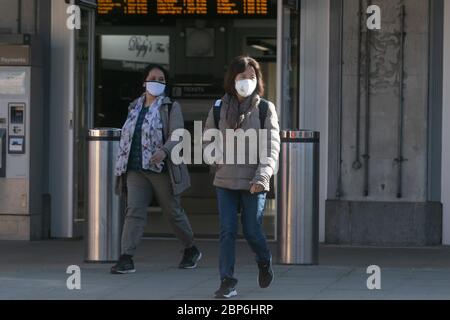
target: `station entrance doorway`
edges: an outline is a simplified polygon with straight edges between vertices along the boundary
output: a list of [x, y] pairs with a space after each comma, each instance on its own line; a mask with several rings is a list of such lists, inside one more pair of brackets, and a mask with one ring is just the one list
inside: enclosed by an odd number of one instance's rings
[[[280, 6], [279, 1], [253, 1], [268, 10], [261, 14], [247, 14], [245, 5], [250, 1], [225, 1], [237, 4], [236, 15], [227, 14], [221, 15], [216, 11], [214, 15], [187, 14], [159, 15], [150, 13], [160, 7], [148, 7], [146, 11], [131, 16], [124, 13], [131, 8], [125, 7], [120, 10], [99, 3], [96, 31], [96, 88], [94, 122], [95, 127], [114, 127], [121, 128], [126, 118], [129, 103], [142, 94], [141, 72], [147, 64], [152, 62], [164, 65], [169, 71], [170, 77], [169, 81], [172, 98], [181, 104], [186, 127], [193, 136], [194, 121], [205, 122], [209, 111], [215, 101], [223, 96], [223, 80], [228, 63], [234, 57], [245, 53], [257, 59], [261, 65], [266, 86], [265, 98], [277, 104], [277, 88], [280, 73], [277, 67], [277, 44], [282, 42], [278, 37], [277, 30], [280, 26], [277, 16]], [[193, 186], [182, 196], [182, 204], [189, 218], [197, 238], [217, 238], [219, 231], [219, 224], [216, 198], [212, 175], [207, 165], [188, 165]], [[145, 235], [155, 237], [172, 237], [172, 230], [157, 204], [149, 208], [150, 215]], [[268, 197], [263, 225], [269, 239], [274, 239], [276, 232], [276, 193], [274, 189]], [[254, 10], [262, 10], [256, 4]]]

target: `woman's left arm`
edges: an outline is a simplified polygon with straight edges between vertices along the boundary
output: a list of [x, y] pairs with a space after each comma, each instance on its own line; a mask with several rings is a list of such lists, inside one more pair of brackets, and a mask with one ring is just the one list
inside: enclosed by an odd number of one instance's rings
[[[280, 130], [278, 116], [274, 104], [270, 102], [264, 127], [267, 131], [267, 144], [264, 146], [258, 146], [263, 148], [259, 149], [260, 155], [260, 162], [253, 180], [252, 179], [252, 184], [258, 184], [264, 187], [267, 192], [270, 188], [270, 180], [274, 173], [278, 162], [280, 149]], [[262, 158], [266, 158], [262, 162]]]

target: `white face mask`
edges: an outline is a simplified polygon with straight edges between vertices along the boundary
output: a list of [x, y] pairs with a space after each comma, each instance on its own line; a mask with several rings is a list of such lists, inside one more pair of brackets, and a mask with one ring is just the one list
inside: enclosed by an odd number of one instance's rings
[[255, 79], [244, 79], [246, 80], [242, 80], [236, 81], [236, 83], [235, 88], [237, 92], [241, 97], [246, 98], [253, 94], [257, 86], [257, 80]]
[[162, 83], [154, 81], [149, 81], [151, 82], [146, 82], [146, 89], [148, 93], [155, 97], [157, 97], [161, 96], [164, 92], [166, 88], [166, 85]]

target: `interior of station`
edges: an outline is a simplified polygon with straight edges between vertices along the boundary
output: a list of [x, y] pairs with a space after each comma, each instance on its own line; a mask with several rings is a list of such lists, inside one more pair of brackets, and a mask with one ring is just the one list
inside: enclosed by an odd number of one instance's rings
[[[143, 93], [142, 82], [142, 71], [148, 63], [157, 63], [163, 65], [169, 72], [169, 91], [172, 98], [181, 104], [186, 128], [193, 137], [194, 121], [205, 121], [209, 111], [215, 101], [223, 96], [223, 80], [228, 64], [233, 57], [243, 54], [247, 54], [257, 59], [261, 65], [266, 86], [265, 99], [276, 102], [277, 72], [276, 60], [277, 50], [277, 2], [273, 1], [250, 1], [236, 2], [250, 7], [228, 7], [231, 1], [225, 1], [223, 11], [218, 7], [214, 14], [184, 14], [171, 8], [164, 8], [174, 15], [159, 16], [148, 13], [155, 8], [141, 7], [129, 8], [125, 6], [112, 8], [107, 4], [98, 3], [95, 37], [95, 92], [94, 127], [121, 128], [126, 119], [129, 104]], [[188, 166], [191, 175], [192, 187], [182, 196], [182, 204], [187, 213], [196, 236], [206, 238], [217, 237], [219, 225], [215, 192], [209, 166], [205, 164], [193, 164]], [[154, 200], [149, 208], [150, 217], [145, 234], [151, 236], [171, 237], [172, 233], [169, 225], [158, 205]], [[263, 225], [268, 238], [275, 238], [276, 210], [275, 191], [269, 194]], [[85, 188], [78, 188], [79, 219], [83, 219], [85, 198], [83, 194]], [[78, 178], [80, 187], [83, 184], [83, 171], [80, 167]], [[78, 144], [80, 151], [85, 148], [81, 139]], [[215, 1], [204, 4], [200, 3], [192, 6], [212, 5]], [[230, 14], [227, 10], [235, 9], [235, 13]], [[79, 81], [85, 81], [80, 72]], [[84, 57], [82, 53], [77, 55], [80, 59]], [[79, 157], [83, 156], [83, 152], [78, 152]], [[77, 63], [81, 67], [87, 63]], [[80, 157], [78, 163], [84, 163]]]

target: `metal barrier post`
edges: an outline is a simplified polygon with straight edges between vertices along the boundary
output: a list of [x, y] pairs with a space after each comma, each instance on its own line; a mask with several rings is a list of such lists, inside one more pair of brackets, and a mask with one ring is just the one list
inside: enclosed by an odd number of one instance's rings
[[117, 261], [120, 255], [121, 219], [121, 198], [115, 194], [115, 184], [114, 169], [121, 133], [121, 129], [107, 128], [89, 130], [87, 138], [88, 142], [88, 202], [86, 234], [86, 251], [85, 260], [88, 262], [110, 262]]
[[285, 264], [313, 265], [318, 264], [319, 228], [319, 170], [320, 136], [318, 132], [300, 130], [298, 131], [281, 131], [281, 138], [280, 170], [278, 176], [278, 209], [277, 230], [278, 252], [278, 263]]

